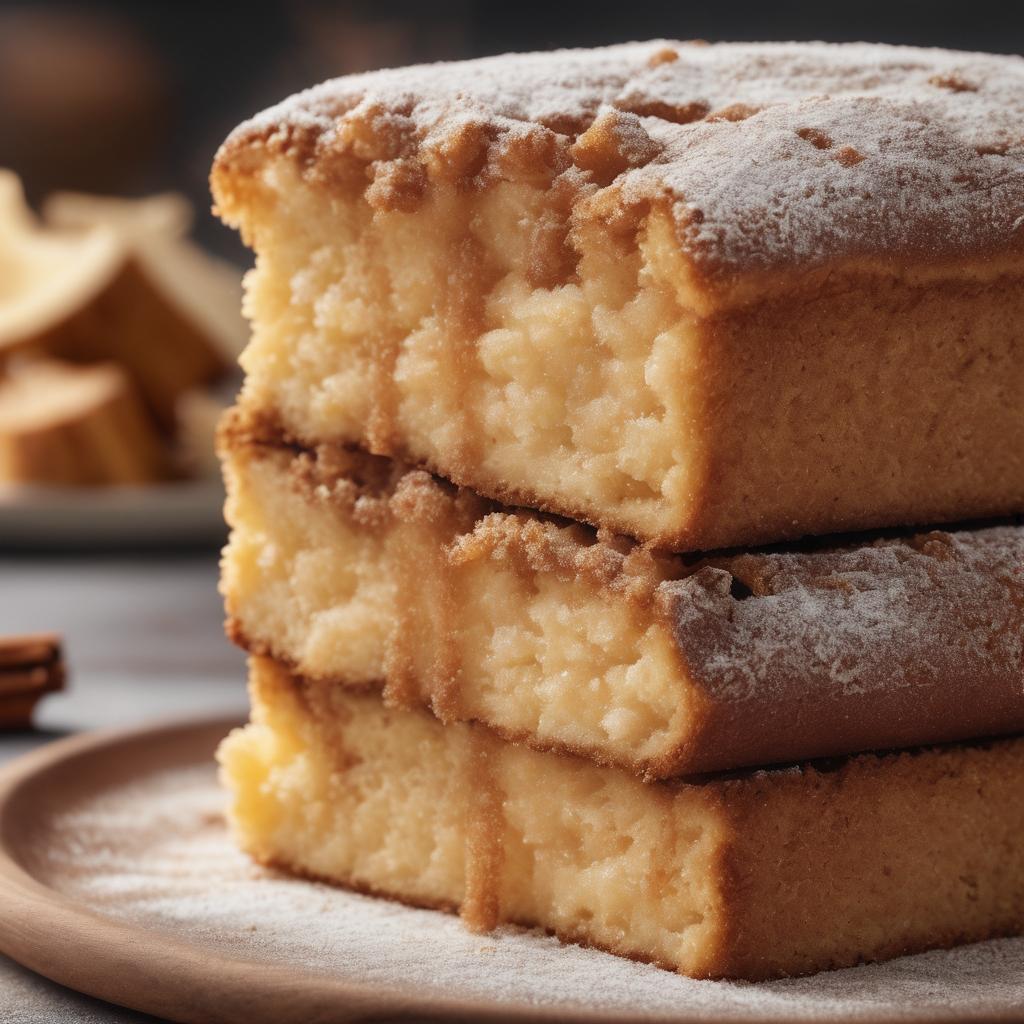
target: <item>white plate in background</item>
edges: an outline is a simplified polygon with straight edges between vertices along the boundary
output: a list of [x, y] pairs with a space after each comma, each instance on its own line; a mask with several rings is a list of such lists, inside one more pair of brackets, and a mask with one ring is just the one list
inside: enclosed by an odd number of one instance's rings
[[227, 536], [223, 518], [224, 491], [221, 482], [216, 478], [148, 485], [102, 487], [0, 486], [0, 548], [8, 550], [19, 547], [98, 547], [173, 546], [217, 542]]

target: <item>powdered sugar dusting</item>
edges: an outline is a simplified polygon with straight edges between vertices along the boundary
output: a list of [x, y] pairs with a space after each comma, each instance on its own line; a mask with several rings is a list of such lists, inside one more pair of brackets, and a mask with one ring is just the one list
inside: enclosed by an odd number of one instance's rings
[[[727, 701], [827, 702], [833, 696], [878, 695], [909, 688], [957, 693], [960, 686], [973, 686], [980, 699], [992, 697], [985, 687], [994, 679], [1006, 681], [1024, 698], [1024, 526], [1005, 526], [976, 531], [923, 535], [911, 541], [891, 540], [842, 549], [750, 555], [714, 561], [692, 577], [664, 585], [677, 593], [677, 635], [682, 649], [716, 694]], [[734, 576], [752, 591], [749, 597], [738, 599], [729, 594]]]
[[[650, 123], [650, 135], [666, 143], [659, 159], [624, 176], [628, 193], [644, 194], [662, 186], [678, 197], [676, 211], [686, 245], [711, 261], [768, 269], [781, 263], [816, 263], [827, 254], [870, 258], [883, 249], [924, 260], [950, 252], [951, 244], [964, 255], [1008, 245], [1018, 233], [1014, 222], [1024, 211], [1024, 149], [1015, 155], [981, 157], [958, 126], [936, 116], [935, 105], [873, 95], [811, 98], [772, 106], [742, 121], [681, 126]], [[799, 134], [809, 129], [833, 141], [826, 149], [809, 142]]]
[[[866, 44], [789, 43], [700, 45], [659, 41], [598, 49], [522, 54], [377, 72], [337, 79], [291, 98], [239, 127], [225, 145], [219, 163], [238, 150], [279, 152], [296, 132], [306, 135], [314, 163], [360, 146], [343, 129], [358, 122], [387, 136], [387, 143], [369, 156], [377, 170], [389, 161], [416, 162], [470, 125], [482, 126], [493, 152], [531, 135], [561, 141], [562, 153], [605, 110], [638, 115], [642, 129], [655, 143], [642, 166], [626, 168], [612, 183], [597, 183], [574, 167], [582, 196], [604, 184], [629, 205], [668, 199], [676, 217], [683, 251], [705, 273], [759, 270], [860, 257], [942, 260], [1024, 250], [1024, 60], [1018, 57]], [[479, 165], [477, 185], [495, 173], [493, 161]], [[808, 141], [806, 129], [813, 129], [826, 144]]]
[[972, 1014], [1010, 1012], [1024, 1001], [1024, 940], [1004, 940], [810, 977], [757, 984], [695, 981], [599, 952], [561, 944], [545, 936], [510, 929], [487, 937], [467, 933], [455, 918], [287, 878], [254, 867], [233, 847], [220, 816], [224, 797], [217, 787], [213, 767], [205, 764], [159, 772], [89, 798], [57, 815], [37, 873], [52, 886], [108, 915], [175, 936], [213, 952], [253, 962], [293, 967], [298, 985], [303, 975], [327, 975], [413, 993], [415, 998], [448, 997], [483, 998], [504, 1005], [554, 1007], [567, 1012], [600, 1009], [651, 1019], [685, 1016], [775, 1020], [831, 1020], [882, 1016], [900, 1019], [963, 1020]]
[[591, 120], [602, 103], [609, 102], [626, 86], [631, 72], [643, 66], [657, 44], [635, 43], [603, 49], [554, 51], [549, 53], [510, 54], [469, 61], [421, 65], [363, 73], [332, 80], [297, 94], [240, 125], [231, 136], [241, 139], [277, 126], [315, 126], [327, 131], [334, 129], [336, 118], [359, 108], [375, 107], [397, 112], [404, 109], [422, 131], [442, 130], [475, 113], [494, 119], [503, 127], [573, 123], [579, 129]]

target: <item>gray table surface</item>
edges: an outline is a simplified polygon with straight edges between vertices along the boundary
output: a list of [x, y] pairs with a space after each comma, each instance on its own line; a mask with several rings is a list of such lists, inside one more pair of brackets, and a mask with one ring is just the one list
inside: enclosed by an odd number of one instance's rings
[[[0, 633], [55, 630], [63, 634], [70, 677], [68, 691], [47, 697], [38, 707], [33, 732], [0, 734], [0, 763], [63, 735], [96, 728], [229, 713], [245, 714], [244, 657], [223, 638], [221, 602], [216, 591], [217, 559], [215, 551], [161, 553], [58, 555], [0, 554]], [[56, 985], [0, 956], [0, 1019], [8, 1024], [62, 1024], [68, 1022], [139, 1024], [152, 1018], [93, 1000]]]

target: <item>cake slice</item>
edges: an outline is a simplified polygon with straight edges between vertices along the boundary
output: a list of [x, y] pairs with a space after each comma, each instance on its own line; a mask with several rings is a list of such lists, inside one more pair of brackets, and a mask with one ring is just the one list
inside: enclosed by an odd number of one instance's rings
[[221, 567], [231, 636], [252, 652], [273, 655], [305, 677], [351, 688], [375, 687], [394, 706], [428, 706], [444, 721], [477, 719], [509, 739], [577, 753], [656, 777], [1024, 730], [1024, 526], [1009, 526], [701, 559], [657, 555], [635, 544], [529, 511], [507, 509], [389, 460], [333, 445], [300, 451], [237, 413], [226, 419], [221, 436], [232, 534]]
[[15, 365], [7, 377], [0, 377], [0, 484], [106, 485], [147, 483], [170, 475], [170, 459], [127, 374], [115, 364], [80, 366], [53, 360], [38, 360]]
[[211, 177], [218, 210], [257, 252], [246, 303], [254, 334], [242, 361], [248, 375], [242, 401], [302, 443], [349, 442], [416, 464], [495, 499], [558, 513], [677, 551], [748, 545], [811, 534], [1007, 514], [1024, 509], [1024, 144], [1024, 59], [860, 44], [698, 44], [655, 42], [595, 50], [516, 55], [344, 77], [294, 97], [237, 128], [221, 149]]
[[441, 724], [421, 712], [387, 709], [377, 698], [295, 678], [268, 660], [251, 661], [252, 724], [228, 737], [220, 750], [223, 777], [232, 795], [231, 820], [242, 847], [260, 861], [295, 873], [429, 907], [458, 908], [469, 926], [482, 931], [512, 921], [698, 977], [763, 978], [836, 967], [1021, 931], [1024, 920], [1024, 741], [1016, 739], [879, 756], [871, 754], [838, 763], [716, 777], [696, 784], [648, 783], [584, 760], [504, 743], [480, 727]]

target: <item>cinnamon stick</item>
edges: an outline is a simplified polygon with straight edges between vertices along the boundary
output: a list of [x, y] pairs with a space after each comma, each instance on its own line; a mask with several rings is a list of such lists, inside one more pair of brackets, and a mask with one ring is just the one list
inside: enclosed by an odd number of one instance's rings
[[28, 727], [36, 703], [44, 694], [62, 689], [65, 681], [65, 671], [60, 636], [52, 633], [41, 633], [0, 637], [0, 729], [12, 729]]

